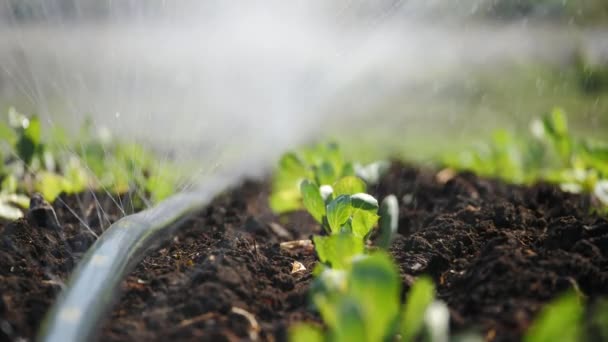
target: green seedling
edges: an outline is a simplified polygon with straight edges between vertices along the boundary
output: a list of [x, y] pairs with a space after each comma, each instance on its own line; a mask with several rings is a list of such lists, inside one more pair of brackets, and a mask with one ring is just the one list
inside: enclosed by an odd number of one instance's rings
[[302, 180], [307, 179], [311, 180], [320, 185], [330, 185], [343, 176], [354, 175], [353, 165], [346, 161], [340, 150], [336, 144], [330, 143], [328, 144], [321, 144], [307, 148], [302, 149], [296, 152], [290, 152], [283, 155], [280, 160], [278, 168], [275, 172], [270, 199], [270, 205], [273, 211], [277, 213], [283, 213], [303, 208], [302, 198], [300, 194], [300, 184]]
[[[281, 158], [273, 180], [270, 202], [271, 209], [276, 213], [283, 213], [305, 208], [300, 191], [300, 183], [306, 179], [316, 184], [321, 188], [329, 186], [336, 187], [333, 192], [335, 196], [343, 193], [341, 186], [353, 187], [347, 184], [335, 184], [338, 180], [351, 181], [355, 179], [358, 184], [358, 189], [364, 189], [366, 184], [375, 184], [388, 168], [389, 162], [376, 162], [365, 166], [358, 164], [354, 165], [346, 159], [335, 142], [326, 144], [320, 144], [293, 152], [286, 153]], [[359, 190], [355, 192], [364, 192], [363, 190]]]
[[323, 224], [326, 213], [326, 206], [325, 202], [324, 197], [330, 196], [330, 194], [326, 194], [322, 196], [320, 189], [316, 184], [307, 180], [301, 181], [300, 190], [302, 199], [304, 206], [317, 222]]
[[348, 232], [362, 238], [367, 236], [379, 218], [377, 214], [378, 208], [378, 201], [372, 196], [360, 191], [365, 191], [365, 183], [356, 177], [352, 176], [347, 176], [335, 182], [332, 187], [326, 186], [320, 187], [314, 183], [308, 180], [302, 181], [300, 187], [303, 205], [313, 217], [321, 224], [328, 234], [336, 234], [340, 232]]
[[[367, 183], [377, 182], [384, 171], [388, 168], [388, 164], [382, 162], [356, 168], [359, 177], [349, 174], [336, 178], [335, 168], [322, 157], [315, 159], [314, 154], [306, 155], [308, 162], [317, 162], [310, 168], [304, 158], [292, 153], [283, 156], [279, 172], [274, 184], [277, 191], [279, 183], [290, 184], [283, 192], [275, 192], [275, 200], [285, 199], [294, 209], [301, 204], [323, 228], [326, 235], [313, 237], [316, 252], [321, 262], [314, 270], [315, 279], [311, 288], [311, 298], [327, 326], [326, 330], [314, 325], [303, 324], [295, 326], [290, 332], [290, 340], [295, 341], [376, 341], [389, 340], [399, 337], [404, 341], [412, 341], [421, 336], [421, 332], [426, 325], [430, 338], [442, 338], [448, 336], [445, 305], [429, 314], [427, 309], [434, 300], [434, 286], [430, 280], [423, 278], [412, 287], [405, 306], [400, 305], [401, 282], [397, 268], [390, 256], [381, 250], [366, 255], [366, 243], [376, 223], [380, 220], [379, 247], [388, 249], [398, 228], [398, 205], [396, 197], [392, 195], [386, 197], [380, 206], [374, 197], [366, 193]], [[299, 184], [299, 197], [290, 189], [295, 181]]]
[[608, 341], [608, 298], [603, 298], [594, 303], [593, 308], [590, 312], [588, 323], [588, 329], [589, 331], [587, 336], [590, 340], [595, 339], [599, 341]]
[[[361, 256], [353, 260], [348, 272], [325, 269], [314, 282], [325, 284], [313, 286], [312, 299], [328, 329], [306, 324], [298, 324], [290, 330], [290, 340], [295, 341], [373, 341], [392, 340], [400, 336], [400, 341], [414, 341], [431, 322], [424, 318], [434, 299], [434, 288], [431, 281], [426, 278], [419, 279], [410, 290], [405, 305], [400, 305], [401, 282], [397, 268], [387, 253], [376, 252], [369, 255]], [[340, 276], [328, 276], [339, 271]]]
[[[344, 269], [351, 258], [364, 252], [366, 242], [379, 218], [378, 211], [379, 207], [378, 202], [374, 197], [361, 191], [365, 191], [365, 183], [357, 177], [347, 176], [335, 182], [333, 186], [323, 186], [319, 188], [315, 183], [304, 179], [301, 184], [301, 190], [304, 206], [326, 232], [328, 236], [314, 236], [313, 240], [318, 256], [322, 262], [335, 268]], [[396, 198], [390, 195], [383, 201], [380, 237], [378, 246], [382, 248], [388, 248], [397, 230], [398, 220], [398, 206]]]
[[[310, 211], [317, 209], [316, 217], [319, 222], [323, 222], [323, 226], [329, 235], [325, 236], [314, 236], [313, 241], [320, 261], [338, 269], [343, 269], [347, 267], [351, 259], [365, 251], [365, 242], [378, 219], [377, 211], [378, 207], [377, 201], [371, 196], [363, 193], [351, 195], [342, 194], [333, 199], [324, 207], [320, 194], [318, 191], [312, 195], [315, 200], [305, 200], [309, 195], [303, 194], [305, 203], [316, 202], [315, 206], [307, 206]], [[311, 189], [313, 186], [305, 181], [302, 187]], [[324, 212], [325, 216], [319, 216]]]
[[531, 124], [536, 128], [533, 132], [536, 138], [549, 145], [552, 150], [558, 155], [564, 165], [568, 165], [572, 152], [573, 143], [568, 128], [566, 115], [561, 109], [557, 108], [540, 119], [541, 124]]
[[608, 300], [604, 298], [596, 300], [586, 308], [584, 298], [580, 292], [570, 291], [569, 292], [557, 298], [545, 306], [536, 319], [529, 328], [524, 337], [524, 341], [529, 342], [562, 341], [568, 342], [583, 341], [605, 341], [608, 337]]
[[584, 308], [580, 298], [576, 293], [572, 292], [559, 298], [545, 307], [536, 320], [529, 329], [524, 339], [527, 342], [550, 342], [557, 341], [572, 342], [581, 341], [582, 333], [581, 326]]
[[335, 269], [346, 269], [349, 267], [351, 260], [355, 257], [365, 252], [365, 245], [362, 239], [350, 233], [344, 232], [327, 236], [313, 236], [313, 240], [318, 257], [321, 262]]
[[406, 303], [404, 305], [401, 318], [401, 336], [404, 341], [410, 341], [414, 340], [424, 326], [425, 314], [427, 309], [435, 299], [435, 288], [433, 282], [428, 278], [420, 278], [408, 292]]
[[446, 156], [444, 163], [451, 168], [469, 170], [485, 176], [496, 177], [515, 183], [530, 183], [540, 179], [559, 184], [564, 191], [593, 193], [603, 204], [608, 205], [606, 198], [603, 193], [601, 184], [608, 179], [608, 144], [587, 139], [575, 139], [570, 133], [565, 113], [561, 109], [556, 109], [531, 123], [531, 136], [515, 137], [505, 131], [496, 131], [491, 142], [461, 154]]
[[0, 123], [0, 156], [3, 160], [0, 164], [0, 218], [13, 219], [23, 216], [22, 210], [27, 208], [27, 195], [36, 192], [41, 193], [46, 200], [51, 202], [62, 193], [71, 194], [91, 190], [103, 189], [116, 194], [135, 192], [140, 195], [134, 198], [148, 198], [153, 202], [160, 201], [174, 192], [181, 177], [172, 164], [167, 162], [160, 163], [154, 155], [138, 144], [125, 144], [112, 138], [109, 134], [98, 134], [90, 121], [86, 121], [77, 140], [73, 142], [60, 128], [45, 132], [38, 117], [24, 115], [11, 108], [8, 114], [7, 124]]

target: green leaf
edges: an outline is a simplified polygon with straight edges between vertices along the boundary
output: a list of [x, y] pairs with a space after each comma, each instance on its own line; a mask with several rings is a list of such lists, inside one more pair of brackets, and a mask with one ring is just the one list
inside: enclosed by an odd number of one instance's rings
[[340, 233], [344, 233], [353, 234], [353, 230], [351, 225], [352, 221], [352, 217], [351, 217], [342, 225], [340, 229]]
[[70, 186], [67, 180], [62, 176], [58, 174], [50, 172], [42, 171], [36, 175], [35, 191], [40, 192], [45, 199], [50, 202], [54, 201], [58, 195], [65, 191], [69, 189]]
[[364, 245], [362, 240], [352, 234], [344, 233], [339, 233], [328, 236], [313, 236], [313, 240], [315, 248], [321, 262], [331, 265], [333, 269], [347, 269], [350, 264], [350, 260], [356, 255], [358, 255], [364, 252]]
[[18, 138], [15, 148], [20, 159], [27, 165], [31, 165], [34, 155], [41, 152], [41, 146], [40, 142], [41, 138], [41, 127], [40, 120], [36, 117], [29, 119], [22, 119], [22, 124], [23, 128], [21, 134]]
[[358, 193], [351, 196], [351, 204], [353, 208], [357, 209], [370, 211], [377, 212], [379, 206], [377, 200], [372, 196], [368, 194], [364, 193]]
[[347, 271], [343, 270], [340, 270], [329, 267], [322, 263], [318, 263], [313, 272], [315, 279], [311, 287], [311, 293], [321, 293], [325, 295], [337, 293], [344, 293], [347, 288]]
[[338, 176], [343, 175], [343, 170], [345, 163], [344, 158], [337, 144], [329, 142], [331, 143], [319, 144], [301, 151], [303, 157], [309, 165], [313, 165], [318, 167], [325, 163], [331, 166], [333, 177], [325, 183], [323, 182], [319, 183], [320, 185], [327, 184], [331, 184], [336, 180]]
[[339, 302], [337, 308], [337, 320], [336, 325], [332, 331], [332, 340], [338, 342], [353, 342], [382, 341], [378, 339], [373, 339], [366, 331], [370, 326], [369, 322], [367, 322], [361, 310], [359, 303], [356, 299], [352, 299], [348, 297], [343, 297]]
[[325, 203], [320, 193], [318, 186], [307, 180], [305, 180], [301, 183], [300, 188], [301, 192], [304, 206], [317, 222], [322, 223], [323, 221], [323, 217], [325, 214]]
[[0, 193], [5, 194], [12, 194], [17, 192], [18, 184], [17, 178], [12, 174], [9, 174], [5, 176], [5, 177], [2, 181], [2, 182], [0, 186]]
[[80, 159], [76, 158], [71, 158], [68, 162], [66, 166], [64, 166], [64, 174], [63, 178], [64, 182], [64, 186], [63, 190], [67, 193], [77, 193], [85, 191], [89, 186], [94, 187], [90, 183], [90, 179], [89, 175], [87, 171], [82, 165]]
[[41, 123], [38, 117], [35, 116], [30, 119], [29, 120], [29, 124], [28, 126], [24, 128], [24, 135], [32, 141], [35, 146], [39, 145], [41, 141], [42, 133]]
[[311, 325], [312, 324], [299, 323], [289, 329], [289, 341], [296, 342], [320, 342], [325, 341], [323, 334], [323, 332], [319, 327]]
[[413, 341], [416, 336], [420, 333], [424, 323], [425, 313], [428, 307], [433, 301], [435, 297], [435, 288], [431, 278], [423, 277], [417, 280], [410, 289], [407, 298], [403, 311], [403, 315], [401, 323], [401, 335], [403, 341]]
[[557, 154], [561, 157], [564, 164], [567, 164], [572, 150], [572, 143], [569, 136], [566, 116], [562, 109], [556, 108], [550, 114], [543, 117], [543, 124], [545, 133], [550, 139], [549, 141]]
[[342, 177], [349, 176], [355, 176], [355, 168], [351, 162], [346, 162], [343, 166], [341, 174]]
[[336, 178], [336, 172], [334, 168], [330, 162], [324, 161], [319, 166], [315, 168], [315, 177], [319, 185], [329, 185], [333, 184]]
[[17, 139], [17, 135], [13, 129], [7, 125], [1, 122], [0, 123], [0, 141], [5, 141], [11, 146], [12, 146], [16, 143]]
[[333, 192], [335, 196], [344, 195], [352, 195], [358, 193], [364, 193], [366, 190], [366, 185], [364, 181], [359, 178], [355, 176], [347, 176], [340, 179], [334, 183], [333, 188]]
[[354, 298], [361, 309], [362, 318], [365, 323], [367, 341], [382, 341], [388, 338], [399, 314], [400, 302], [401, 283], [398, 271], [395, 266], [389, 255], [385, 253], [379, 252], [354, 261], [352, 265], [349, 294]]
[[556, 108], [551, 111], [550, 117], [551, 127], [554, 134], [561, 136], [568, 136], [568, 128], [566, 115], [562, 108]]
[[312, 283], [310, 291], [312, 301], [319, 312], [325, 324], [329, 327], [335, 327], [338, 319], [336, 306], [340, 297], [344, 296], [347, 288], [347, 271], [334, 269], [326, 266], [322, 263], [318, 263], [314, 270], [315, 278]]
[[326, 293], [318, 293], [313, 295], [312, 298], [314, 304], [319, 313], [322, 318], [324, 323], [331, 329], [335, 328], [337, 324], [338, 318], [337, 306], [337, 302], [342, 294], [331, 292]]
[[308, 172], [307, 168], [304, 162], [294, 153], [290, 152], [283, 155], [279, 162], [279, 170], [282, 172], [287, 173], [295, 177], [305, 177]]
[[325, 145], [324, 154], [325, 159], [330, 163], [336, 172], [336, 176], [338, 176], [343, 168], [345, 163], [344, 157], [340, 149], [338, 144], [334, 142], [330, 142]]
[[302, 204], [300, 191], [294, 187], [293, 190], [285, 191], [275, 191], [270, 195], [269, 202], [271, 208], [273, 212], [279, 214], [296, 210], [300, 208]]
[[380, 217], [372, 211], [364, 210], [354, 210], [352, 216], [352, 220], [351, 225], [353, 234], [360, 238], [365, 238], [370, 232]]
[[21, 135], [17, 142], [16, 146], [15, 146], [17, 154], [24, 164], [30, 165], [33, 159], [34, 155], [36, 151], [36, 146], [31, 139], [24, 135]]
[[[271, 207], [274, 211], [279, 213], [301, 208], [302, 204], [300, 201], [299, 192], [295, 194], [291, 191], [294, 183], [299, 184], [302, 179], [314, 179], [319, 186], [332, 185], [340, 175], [349, 175], [353, 174], [352, 165], [346, 163], [337, 145], [332, 143], [320, 144], [302, 149], [296, 153], [287, 153], [280, 160], [278, 169], [273, 180], [272, 193], [270, 197], [270, 201]], [[326, 201], [330, 200], [332, 196], [328, 196]]]
[[591, 319], [591, 326], [597, 331], [597, 335], [599, 338], [599, 340], [608, 341], [608, 298], [602, 298], [594, 304], [593, 313]]
[[379, 222], [380, 235], [377, 242], [378, 246], [385, 249], [389, 248], [398, 230], [399, 210], [397, 198], [393, 195], [389, 195], [383, 199], [379, 212], [380, 212], [380, 224]]
[[572, 342], [581, 341], [581, 326], [584, 308], [577, 295], [573, 291], [559, 298], [546, 306], [542, 311], [539, 316], [529, 329], [524, 338], [525, 342], [551, 342], [555, 341]]
[[327, 219], [332, 233], [336, 233], [340, 231], [341, 228], [347, 221], [350, 218], [352, 210], [351, 205], [351, 196], [345, 195], [340, 195], [331, 201], [327, 206]]
[[145, 186], [149, 193], [153, 203], [157, 203], [165, 199], [175, 192], [178, 181], [178, 179], [173, 168], [164, 167], [166, 166], [159, 164], [153, 168], [150, 176], [145, 182]]

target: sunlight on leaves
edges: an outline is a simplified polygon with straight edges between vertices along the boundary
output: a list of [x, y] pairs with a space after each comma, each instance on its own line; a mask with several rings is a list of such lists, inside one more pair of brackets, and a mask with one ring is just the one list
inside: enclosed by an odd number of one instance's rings
[[351, 258], [364, 252], [364, 245], [361, 239], [351, 234], [345, 233], [339, 233], [328, 236], [313, 236], [313, 240], [315, 248], [321, 262], [331, 265], [332, 268], [339, 269], [346, 269], [350, 263]]
[[364, 193], [366, 190], [366, 184], [360, 178], [353, 176], [347, 176], [340, 179], [333, 184], [333, 192], [335, 196], [344, 195], [352, 195], [358, 193]]
[[317, 185], [305, 179], [300, 186], [304, 206], [315, 219], [317, 222], [322, 223], [324, 217], [326, 213], [325, 203], [322, 197], [319, 189]]
[[327, 206], [326, 213], [327, 211], [327, 219], [332, 233], [339, 232], [342, 227], [347, 221], [350, 217], [352, 212], [351, 203], [351, 197], [347, 195], [341, 195], [332, 200]]

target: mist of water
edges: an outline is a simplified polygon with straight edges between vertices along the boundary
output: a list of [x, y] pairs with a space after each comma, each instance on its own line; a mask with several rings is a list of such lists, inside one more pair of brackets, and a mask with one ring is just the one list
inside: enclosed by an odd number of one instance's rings
[[[263, 171], [286, 149], [324, 135], [364, 134], [375, 119], [373, 109], [392, 99], [435, 102], [443, 100], [436, 90], [443, 84], [460, 84], [475, 70], [531, 61], [558, 62], [571, 47], [555, 32], [530, 25], [485, 23], [470, 20], [469, 14], [476, 11], [484, 1], [466, 1], [457, 6], [435, 1], [337, 1], [262, 2], [182, 1], [71, 2], [68, 9], [59, 6], [67, 1], [43, 1], [33, 8], [35, 20], [19, 20], [13, 12], [6, 14], [14, 2], [4, 0], [5, 24], [0, 34], [0, 87], [6, 97], [41, 115], [47, 123], [75, 129], [86, 115], [91, 115], [98, 127], [107, 127], [118, 136], [144, 142], [198, 164], [203, 173], [234, 171], [249, 173]], [[428, 113], [396, 112], [376, 120], [377, 129], [407, 130], [409, 118], [424, 117], [433, 123]]]

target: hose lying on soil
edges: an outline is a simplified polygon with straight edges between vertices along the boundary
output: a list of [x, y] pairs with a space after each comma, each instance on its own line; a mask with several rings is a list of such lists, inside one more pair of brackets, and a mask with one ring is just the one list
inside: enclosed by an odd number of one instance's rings
[[45, 317], [38, 335], [38, 341], [56, 342], [87, 341], [92, 339], [101, 321], [111, 308], [116, 299], [116, 290], [124, 278], [145, 255], [147, 251], [171, 236], [177, 226], [191, 215], [200, 210], [212, 200], [228, 183], [224, 180], [220, 182], [210, 182], [210, 187], [204, 191], [177, 194], [150, 209], [122, 218], [107, 229], [85, 254], [71, 275], [66, 287]]

